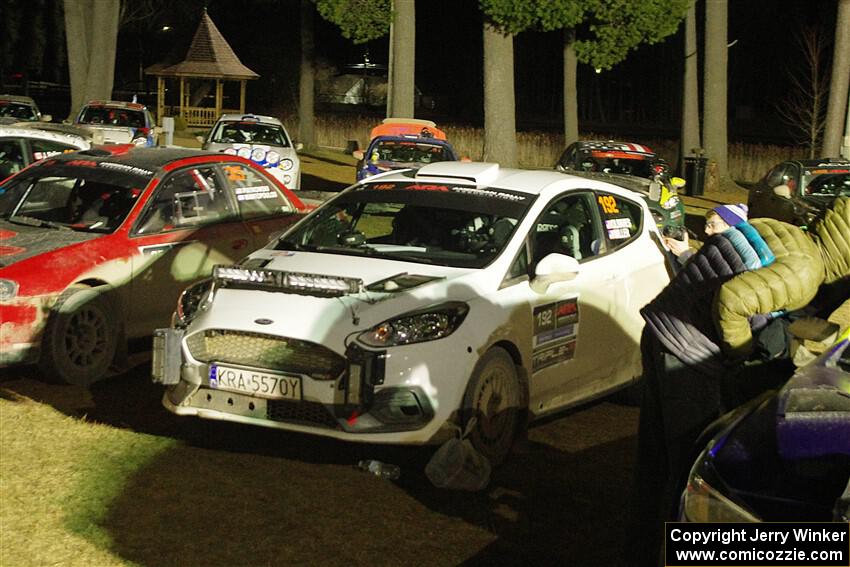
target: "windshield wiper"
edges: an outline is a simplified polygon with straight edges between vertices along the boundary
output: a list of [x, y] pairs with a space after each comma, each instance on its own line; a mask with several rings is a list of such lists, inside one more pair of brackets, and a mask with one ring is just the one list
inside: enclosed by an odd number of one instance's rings
[[47, 227], [65, 230], [73, 230], [69, 226], [56, 222], [23, 215], [12, 215], [6, 219], [14, 223], [43, 228], [43, 227]]

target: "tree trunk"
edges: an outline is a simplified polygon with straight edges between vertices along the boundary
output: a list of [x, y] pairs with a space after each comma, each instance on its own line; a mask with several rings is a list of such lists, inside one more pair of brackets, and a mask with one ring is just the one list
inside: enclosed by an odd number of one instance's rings
[[92, 99], [107, 100], [111, 98], [113, 86], [120, 4], [120, 0], [64, 0], [65, 16], [72, 104], [69, 119], [73, 118], [83, 104]]
[[577, 59], [573, 44], [575, 36], [574, 30], [564, 30], [563, 59], [563, 99], [565, 148], [579, 139], [578, 127], [577, 94], [576, 78], [577, 74]]
[[695, 8], [695, 1], [690, 4], [685, 21], [684, 70], [684, 79], [681, 140], [679, 167], [681, 173], [684, 169], [684, 157], [691, 155], [696, 151], [698, 153], [700, 149], [699, 104], [698, 73], [698, 49], [696, 33]]
[[707, 156], [714, 166], [709, 168], [709, 173], [713, 172], [718, 180], [726, 177], [728, 160], [727, 151], [727, 66], [728, 58], [727, 35], [728, 0], [711, 0], [706, 2], [705, 61], [703, 102], [704, 108], [703, 137]]
[[71, 105], [68, 120], [72, 121], [85, 101], [87, 80], [89, 45], [89, 34], [87, 30], [89, 9], [93, 0], [65, 0], [64, 7], [68, 61], [71, 92]]
[[506, 35], [485, 21], [483, 32], [484, 71], [484, 146], [483, 161], [496, 162], [506, 167], [515, 167], [517, 163], [517, 151], [515, 117], [513, 35]]
[[301, 0], [301, 59], [299, 81], [299, 140], [303, 145], [308, 150], [316, 148], [314, 98], [315, 94], [314, 85], [314, 77], [315, 73], [314, 62], [315, 53], [314, 48], [314, 22], [313, 22], [315, 6], [311, 0]]
[[842, 129], [848, 118], [848, 84], [850, 80], [850, 26], [850, 0], [839, 0], [834, 47], [832, 71], [822, 153], [825, 157], [837, 157], [840, 151]]
[[389, 94], [391, 98], [388, 109], [388, 116], [397, 117], [414, 117], [415, 89], [415, 5], [414, 0], [394, 0], [393, 11], [391, 54], [392, 68], [390, 74], [391, 83]]

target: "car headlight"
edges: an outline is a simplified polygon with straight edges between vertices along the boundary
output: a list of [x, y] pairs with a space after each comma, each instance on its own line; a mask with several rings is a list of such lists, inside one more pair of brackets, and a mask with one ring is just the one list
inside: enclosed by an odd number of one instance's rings
[[360, 334], [358, 340], [364, 344], [376, 347], [394, 346], [418, 343], [440, 339], [449, 336], [458, 328], [465, 318], [469, 309], [467, 304], [459, 302], [451, 302], [419, 311], [408, 313], [381, 323], [371, 329]]
[[266, 155], [266, 150], [259, 148], [254, 148], [251, 152], [251, 159], [257, 162], [263, 161]]
[[276, 165], [280, 161], [281, 157], [279, 153], [275, 151], [271, 150], [266, 155], [266, 160], [269, 165], [272, 166]]
[[237, 150], [237, 155], [244, 158], [249, 159], [251, 155], [251, 149], [247, 147], [242, 147]]
[[12, 280], [0, 279], [0, 300], [4, 301], [12, 299], [16, 297], [18, 292], [19, 286], [17, 282]]
[[132, 140], [133, 144], [137, 146], [143, 146], [147, 145], [147, 138], [145, 137], [137, 137]]
[[754, 515], [725, 496], [710, 484], [696, 471], [692, 471], [682, 499], [682, 510], [686, 519], [691, 522], [759, 522], [760, 520]]
[[237, 149], [232, 147], [230, 147], [223, 150], [221, 151], [224, 153], [230, 155], [237, 155]]
[[198, 282], [186, 288], [181, 294], [178, 300], [174, 323], [177, 327], [185, 327], [195, 318], [198, 313], [208, 308], [212, 301], [214, 294], [213, 278], [209, 278]]
[[734, 410], [720, 417], [707, 428], [699, 443], [703, 442], [706, 436], [711, 438], [694, 463], [689, 474], [687, 484], [680, 498], [680, 515], [684, 520], [692, 522], [757, 522], [761, 521], [756, 515], [724, 494], [725, 485], [715, 468], [716, 459], [738, 427], [768, 401], [772, 392], [766, 392]]
[[280, 166], [284, 171], [288, 171], [294, 167], [294, 162], [292, 159], [286, 158], [281, 161]]

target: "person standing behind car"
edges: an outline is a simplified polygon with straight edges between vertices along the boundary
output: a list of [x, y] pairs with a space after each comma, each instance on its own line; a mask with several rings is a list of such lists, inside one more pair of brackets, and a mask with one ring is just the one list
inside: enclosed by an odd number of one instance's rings
[[[707, 216], [706, 241], [698, 251], [690, 252], [675, 278], [641, 311], [646, 323], [641, 339], [643, 370], [643, 397], [639, 422], [634, 521], [631, 545], [639, 565], [658, 565], [664, 521], [673, 520], [683, 475], [692, 461], [694, 445], [703, 429], [718, 417], [751, 396], [766, 378], [780, 378], [790, 361], [781, 356], [764, 357], [754, 346], [760, 338], [754, 323], [776, 312], [798, 310], [811, 302], [825, 278], [825, 261], [819, 246], [801, 228], [773, 219], [746, 220], [746, 208], [741, 205], [727, 205], [713, 209]], [[686, 244], [678, 247], [680, 258], [688, 249]], [[762, 266], [753, 269], [752, 253]]]
[[[705, 234], [709, 236], [721, 234], [728, 238], [740, 255], [748, 269], [757, 269], [773, 262], [773, 255], [762, 238], [749, 223], [747, 217], [748, 208], [744, 203], [735, 205], [722, 205], [710, 210], [706, 213], [705, 228]], [[681, 240], [666, 235], [663, 241], [683, 266], [694, 253], [690, 247], [687, 231], [684, 231]]]

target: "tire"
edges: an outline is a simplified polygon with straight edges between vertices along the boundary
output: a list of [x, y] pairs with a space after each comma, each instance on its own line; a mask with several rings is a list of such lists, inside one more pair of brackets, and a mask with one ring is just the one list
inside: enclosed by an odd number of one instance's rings
[[465, 432], [467, 425], [473, 417], [478, 418], [468, 437], [474, 447], [488, 459], [493, 467], [498, 466], [507, 457], [513, 444], [520, 422], [521, 410], [520, 406], [522, 398], [516, 368], [509, 354], [503, 348], [495, 347], [486, 352], [476, 365], [469, 380], [463, 401], [462, 416], [462, 426]]
[[115, 312], [111, 304], [99, 290], [83, 286], [71, 286], [60, 298], [50, 314], [42, 341], [39, 367], [47, 378], [74, 385], [88, 385], [104, 378], [116, 354], [118, 337]]

